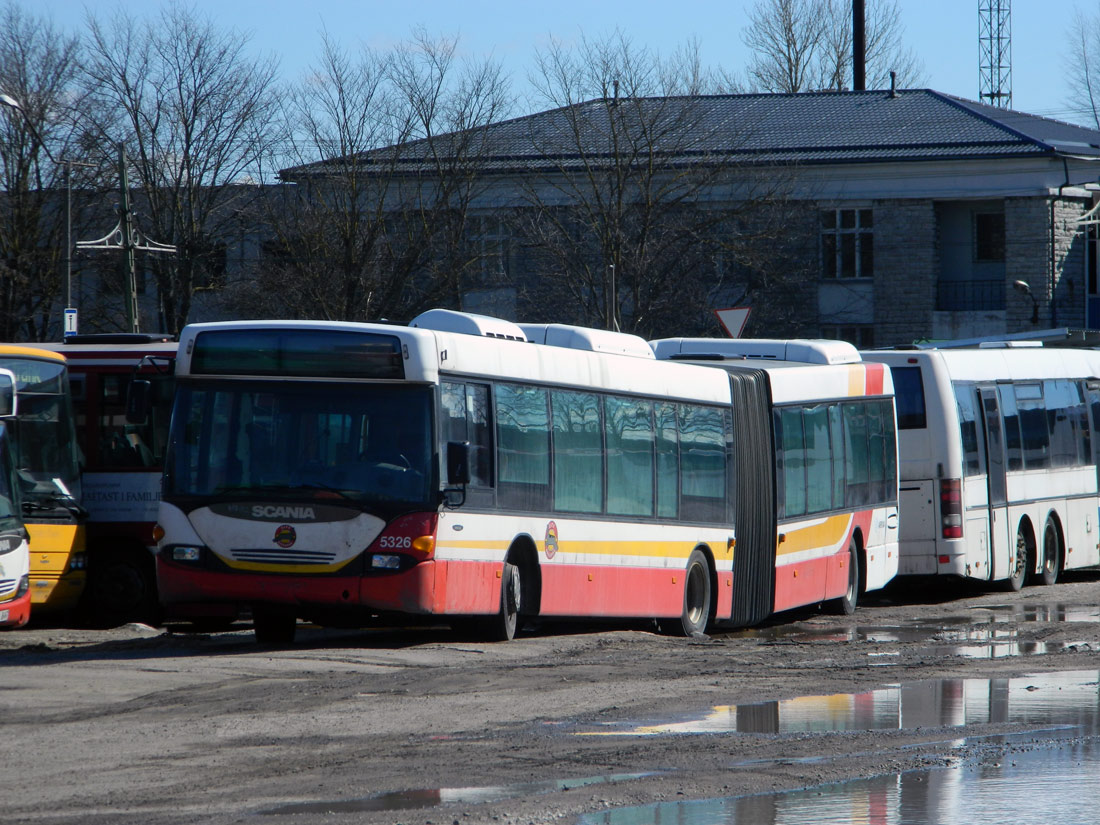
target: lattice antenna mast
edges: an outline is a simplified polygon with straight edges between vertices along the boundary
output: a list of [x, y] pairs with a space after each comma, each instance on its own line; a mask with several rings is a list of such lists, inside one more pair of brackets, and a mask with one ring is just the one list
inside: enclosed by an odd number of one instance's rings
[[978, 6], [979, 68], [979, 100], [1001, 108], [1011, 108], [1011, 0], [979, 0]]

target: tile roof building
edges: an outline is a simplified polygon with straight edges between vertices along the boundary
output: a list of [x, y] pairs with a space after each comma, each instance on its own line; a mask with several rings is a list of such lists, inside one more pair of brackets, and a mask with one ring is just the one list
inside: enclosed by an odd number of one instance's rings
[[[369, 152], [359, 157], [362, 169], [393, 167], [405, 176], [431, 175], [430, 152], [478, 143], [471, 162], [480, 182], [471, 204], [499, 253], [491, 283], [466, 282], [464, 307], [533, 320], [526, 285], [539, 279], [537, 256], [524, 255], [533, 243], [516, 238], [507, 216], [552, 206], [574, 206], [626, 168], [656, 167], [660, 173], [619, 189], [634, 198], [653, 182], [676, 180], [677, 175], [721, 167], [722, 174], [697, 175], [695, 188], [675, 194], [678, 207], [714, 211], [746, 200], [745, 179], [781, 180], [784, 226], [775, 245], [788, 236], [802, 264], [795, 279], [764, 281], [763, 291], [739, 291], [730, 284], [705, 299], [759, 301], [746, 335], [791, 334], [848, 338], [859, 345], [893, 345], [917, 340], [1017, 333], [1047, 327], [1100, 328], [1100, 301], [1093, 208], [1100, 200], [1100, 131], [977, 103], [926, 89], [781, 95], [765, 94], [595, 100], [493, 124], [481, 130]], [[333, 167], [320, 163], [282, 171], [282, 178], [298, 182], [323, 180]], [[799, 304], [798, 311], [773, 328], [775, 309], [785, 301]], [[636, 310], [629, 297], [619, 301], [625, 316]]]

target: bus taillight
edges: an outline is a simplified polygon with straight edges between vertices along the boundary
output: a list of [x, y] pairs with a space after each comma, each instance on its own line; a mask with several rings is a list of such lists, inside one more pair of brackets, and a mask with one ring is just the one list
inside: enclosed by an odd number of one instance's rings
[[940, 483], [941, 489], [940, 493], [941, 507], [942, 537], [946, 539], [962, 538], [963, 534], [961, 490], [962, 484], [961, 479], [942, 479]]

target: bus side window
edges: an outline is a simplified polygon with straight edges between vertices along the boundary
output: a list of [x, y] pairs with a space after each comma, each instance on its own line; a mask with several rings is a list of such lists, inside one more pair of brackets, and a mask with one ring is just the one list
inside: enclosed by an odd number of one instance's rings
[[718, 523], [728, 519], [726, 486], [728, 458], [727, 434], [729, 427], [724, 410], [686, 404], [679, 407], [679, 426], [681, 478], [681, 518]]
[[978, 429], [978, 414], [976, 402], [976, 391], [973, 384], [964, 384], [960, 383], [953, 386], [955, 395], [961, 434], [961, 442], [963, 450], [963, 472], [965, 476], [971, 476], [978, 475], [982, 472], [979, 452]]
[[[442, 421], [441, 426], [441, 456], [445, 458], [445, 446], [449, 441], [470, 442], [470, 486], [491, 486], [491, 450], [489, 418], [489, 389], [487, 385], [443, 382], [441, 388]], [[442, 477], [446, 478], [445, 467]]]
[[648, 401], [607, 397], [605, 401], [606, 414], [607, 510], [608, 514], [652, 516], [654, 511], [654, 434], [652, 418], [652, 403]]
[[807, 492], [805, 468], [805, 449], [802, 410], [789, 408], [775, 411], [778, 425], [777, 429], [781, 432], [782, 477], [782, 497], [783, 503], [782, 514], [787, 517], [805, 514], [807, 506]]
[[504, 383], [495, 385], [496, 409], [499, 502], [502, 507], [524, 510], [545, 510], [550, 508], [550, 469], [548, 393], [545, 389]]
[[559, 511], [603, 513], [603, 452], [600, 398], [596, 394], [555, 390], [551, 394], [553, 425], [554, 509]]

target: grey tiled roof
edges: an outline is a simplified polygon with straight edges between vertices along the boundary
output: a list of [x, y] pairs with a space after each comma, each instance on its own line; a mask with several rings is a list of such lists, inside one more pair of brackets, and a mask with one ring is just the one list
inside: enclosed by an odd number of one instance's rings
[[[841, 163], [962, 159], [1048, 157], [1068, 155], [1100, 159], [1100, 131], [1024, 113], [1006, 110], [925, 89], [916, 90], [733, 95], [621, 99], [615, 105], [628, 132], [646, 127], [666, 162], [693, 163], [714, 156], [743, 163]], [[608, 101], [601, 99], [492, 124], [480, 132], [449, 136], [483, 141], [478, 165], [482, 171], [504, 171], [577, 165], [581, 160], [576, 133], [589, 159], [610, 155], [612, 111]], [[423, 166], [425, 143], [402, 146], [397, 165], [410, 170]], [[392, 149], [381, 149], [360, 157], [368, 166], [393, 160]], [[284, 171], [285, 179], [324, 171], [323, 163]]]

